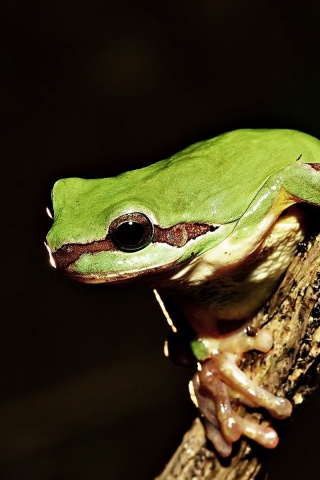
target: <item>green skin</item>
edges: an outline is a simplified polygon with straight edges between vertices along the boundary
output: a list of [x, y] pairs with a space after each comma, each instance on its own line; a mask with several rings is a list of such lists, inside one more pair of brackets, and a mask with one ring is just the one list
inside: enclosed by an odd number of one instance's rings
[[[128, 172], [113, 178], [88, 180], [76, 178], [58, 180], [53, 189], [54, 223], [47, 236], [47, 246], [54, 264], [75, 279], [90, 283], [142, 281], [170, 294], [191, 325], [195, 335], [192, 345], [194, 354], [202, 363], [202, 374], [198, 375], [194, 383], [198, 404], [206, 420], [207, 433], [221, 455], [230, 455], [232, 443], [242, 434], [253, 438], [266, 447], [273, 448], [278, 441], [273, 429], [263, 429], [238, 417], [232, 408], [232, 400], [240, 398], [245, 405], [266, 407], [275, 417], [282, 418], [290, 415], [289, 402], [272, 396], [266, 401], [263, 397], [266, 392], [250, 383], [239, 385], [237, 363], [244, 351], [254, 348], [264, 352], [271, 348], [270, 338], [265, 334], [249, 340], [243, 329], [223, 336], [218, 333], [218, 322], [230, 320], [249, 320], [270, 295], [290, 262], [296, 245], [301, 239], [305, 231], [301, 211], [291, 206], [298, 204], [320, 205], [320, 141], [306, 134], [291, 130], [254, 130], [246, 129], [230, 132], [196, 144], [169, 158], [144, 168]], [[276, 249], [284, 260], [270, 270], [270, 278], [261, 280], [257, 273], [264, 265], [268, 268], [271, 252]], [[144, 214], [146, 223], [131, 237], [129, 221], [139, 225]], [[224, 372], [228, 355], [234, 355], [231, 375]], [[272, 230], [279, 241], [273, 248], [266, 246]], [[212, 371], [220, 383], [216, 389], [208, 380]], [[210, 391], [211, 401], [201, 395], [199, 385]], [[282, 230], [282, 218], [289, 218], [290, 228]], [[221, 411], [230, 400], [229, 414], [225, 417]], [[243, 293], [237, 279], [244, 272]], [[236, 426], [229, 429], [230, 419]], [[118, 227], [122, 224], [126, 225], [122, 232]], [[286, 243], [293, 245], [286, 250]], [[295, 226], [291, 227], [291, 217]], [[209, 408], [210, 401], [215, 405]]]

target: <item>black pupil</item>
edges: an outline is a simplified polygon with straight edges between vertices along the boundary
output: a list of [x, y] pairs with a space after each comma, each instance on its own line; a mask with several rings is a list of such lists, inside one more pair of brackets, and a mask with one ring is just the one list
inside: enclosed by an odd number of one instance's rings
[[147, 246], [152, 241], [153, 231], [153, 225], [150, 219], [145, 214], [138, 212], [134, 212], [122, 215], [111, 222], [109, 229], [110, 237], [116, 247], [125, 252], [135, 252]]
[[145, 230], [144, 226], [137, 222], [133, 221], [129, 221], [123, 223], [118, 226], [115, 232], [116, 239], [119, 244], [128, 248], [135, 247], [139, 246], [144, 239], [145, 234]]

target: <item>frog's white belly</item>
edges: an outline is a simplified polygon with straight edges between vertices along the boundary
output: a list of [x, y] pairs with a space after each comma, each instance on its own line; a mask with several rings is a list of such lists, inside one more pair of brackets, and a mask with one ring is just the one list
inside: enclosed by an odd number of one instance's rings
[[[228, 320], [243, 319], [249, 317], [269, 298], [291, 261], [298, 243], [304, 239], [305, 231], [303, 217], [299, 208], [292, 208], [275, 222], [265, 238], [261, 240], [259, 247], [245, 258], [234, 263], [226, 262], [224, 266], [221, 259], [222, 251], [226, 252], [226, 246], [220, 248], [220, 252], [215, 248], [207, 252], [197, 259], [197, 264], [184, 273], [184, 280], [189, 286], [186, 293], [190, 301], [198, 303], [199, 315], [202, 310], [201, 316], [219, 320]], [[199, 278], [206, 279], [200, 283]]]

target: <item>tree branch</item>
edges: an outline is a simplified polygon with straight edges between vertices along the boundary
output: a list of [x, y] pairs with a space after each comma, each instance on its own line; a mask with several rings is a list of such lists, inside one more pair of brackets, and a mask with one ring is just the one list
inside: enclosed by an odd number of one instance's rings
[[[288, 398], [292, 403], [295, 411], [312, 393], [316, 389], [318, 377], [317, 373], [320, 357], [320, 234], [299, 245], [299, 249], [279, 287], [268, 303], [256, 316], [253, 321], [253, 326], [267, 328], [273, 333], [274, 346], [266, 355], [255, 351], [245, 355], [241, 367], [253, 380], [273, 393]], [[250, 480], [256, 478], [262, 467], [265, 450], [250, 440], [243, 438], [235, 444], [232, 455], [228, 459], [223, 459], [215, 454], [210, 443], [206, 441], [204, 429], [200, 420], [196, 419], [162, 473], [155, 480], [197, 480]], [[285, 426], [286, 420], [276, 421], [269, 416], [267, 412], [251, 412], [242, 406], [239, 410], [243, 416], [250, 414], [255, 416], [262, 422], [272, 423], [278, 431]]]

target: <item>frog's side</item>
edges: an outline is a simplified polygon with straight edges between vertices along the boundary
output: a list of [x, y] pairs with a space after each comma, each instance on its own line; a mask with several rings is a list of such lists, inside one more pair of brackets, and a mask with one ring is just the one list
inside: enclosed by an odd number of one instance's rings
[[[271, 294], [291, 260], [297, 244], [305, 235], [306, 225], [301, 202], [320, 206], [320, 141], [300, 132], [285, 130], [238, 130], [192, 146], [167, 160], [113, 178], [97, 180], [66, 179], [56, 182], [53, 192], [55, 221], [47, 237], [47, 243], [53, 262], [67, 274], [81, 281], [94, 283], [130, 281], [142, 281], [171, 296], [192, 327], [195, 339], [190, 343], [199, 362], [199, 372], [193, 383], [198, 405], [205, 420], [207, 433], [220, 455], [229, 456], [232, 443], [243, 434], [270, 448], [277, 444], [278, 438], [274, 430], [238, 416], [231, 405], [235, 401], [251, 407], [265, 407], [274, 417], [284, 418], [292, 414], [290, 401], [272, 395], [249, 380], [237, 366], [244, 352], [253, 349], [266, 352], [272, 347], [272, 338], [265, 329], [252, 335], [246, 327], [250, 319]], [[228, 333], [222, 333], [221, 326], [231, 320], [241, 321], [244, 326]]]

